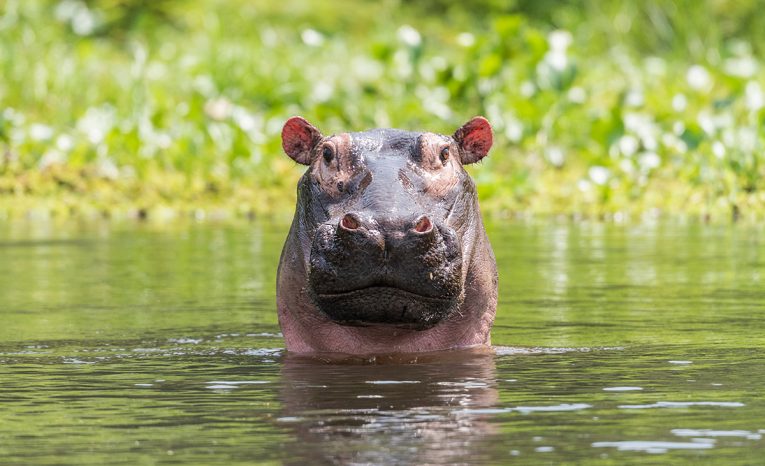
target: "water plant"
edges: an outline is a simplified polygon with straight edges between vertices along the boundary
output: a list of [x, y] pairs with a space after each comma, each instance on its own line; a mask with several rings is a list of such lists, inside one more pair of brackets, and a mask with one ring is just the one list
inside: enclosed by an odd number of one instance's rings
[[280, 155], [279, 130], [286, 117], [301, 113], [325, 129], [389, 126], [449, 130], [474, 113], [487, 115], [497, 131], [495, 155], [474, 171], [488, 215], [547, 214], [625, 218], [662, 213], [720, 219], [765, 215], [765, 162], [763, 152], [764, 81], [757, 49], [764, 28], [752, 12], [753, 2], [614, 2], [572, 1], [546, 9], [526, 3], [480, 2], [472, 9], [434, 0], [413, 5], [392, 1], [376, 5], [362, 1], [342, 9], [322, 2], [166, 1], [67, 0], [32, 2], [5, 0], [0, 11], [0, 216], [148, 216], [273, 214], [287, 208], [299, 170]]

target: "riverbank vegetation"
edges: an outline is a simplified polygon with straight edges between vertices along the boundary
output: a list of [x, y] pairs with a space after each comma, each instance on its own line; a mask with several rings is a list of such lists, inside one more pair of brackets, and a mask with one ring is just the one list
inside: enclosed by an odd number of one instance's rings
[[479, 184], [483, 209], [490, 216], [547, 214], [622, 219], [662, 215], [722, 220], [765, 217], [765, 76], [762, 65], [765, 24], [756, 1], [711, 0], [695, 1], [600, 2], [595, 0], [498, 2], [483, 0], [464, 8], [443, 0], [366, 2], [174, 0], [56, 0], [42, 1], [0, 0], [0, 217], [145, 217], [160, 218], [276, 215], [292, 210], [295, 182], [303, 170], [281, 153], [279, 132], [286, 117], [302, 114], [326, 133], [380, 127], [427, 129], [448, 134], [473, 115], [483, 114], [493, 123], [497, 137], [490, 158], [470, 171]]

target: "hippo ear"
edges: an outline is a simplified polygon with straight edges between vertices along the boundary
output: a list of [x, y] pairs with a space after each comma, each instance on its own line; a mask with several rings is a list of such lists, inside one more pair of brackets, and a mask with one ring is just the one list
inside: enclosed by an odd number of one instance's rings
[[323, 137], [320, 131], [303, 118], [298, 116], [294, 116], [287, 120], [281, 132], [282, 142], [283, 149], [287, 155], [298, 163], [305, 165], [310, 165], [311, 151]]
[[486, 156], [492, 145], [493, 141], [492, 129], [488, 120], [480, 116], [476, 116], [461, 127], [454, 133], [453, 137], [459, 146], [461, 161], [464, 164], [469, 164], [477, 162]]

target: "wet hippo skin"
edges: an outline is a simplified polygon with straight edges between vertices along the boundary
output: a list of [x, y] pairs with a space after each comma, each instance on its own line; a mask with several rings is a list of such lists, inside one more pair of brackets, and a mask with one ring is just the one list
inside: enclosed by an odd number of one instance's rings
[[293, 160], [309, 167], [298, 183], [296, 212], [281, 255], [277, 281], [277, 304], [279, 320], [288, 350], [295, 353], [330, 352], [357, 354], [428, 351], [490, 345], [490, 330], [496, 310], [497, 278], [495, 259], [480, 216], [475, 184], [463, 167], [485, 158], [492, 144], [492, 128], [486, 119], [476, 116], [450, 136], [385, 128], [324, 136], [302, 117], [292, 117], [286, 122], [282, 131], [283, 149]]

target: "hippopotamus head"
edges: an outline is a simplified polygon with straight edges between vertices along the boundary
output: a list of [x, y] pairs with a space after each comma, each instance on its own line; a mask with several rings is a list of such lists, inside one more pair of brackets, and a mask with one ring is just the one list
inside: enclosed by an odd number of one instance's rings
[[309, 167], [299, 182], [296, 213], [280, 262], [277, 292], [279, 316], [288, 349], [295, 351], [334, 351], [360, 353], [375, 351], [421, 351], [486, 343], [496, 304], [496, 271], [493, 254], [482, 226], [474, 183], [462, 166], [482, 160], [492, 146], [492, 131], [487, 119], [475, 117], [450, 136], [385, 128], [324, 136], [302, 117], [288, 119], [282, 131], [283, 149], [293, 160]]

